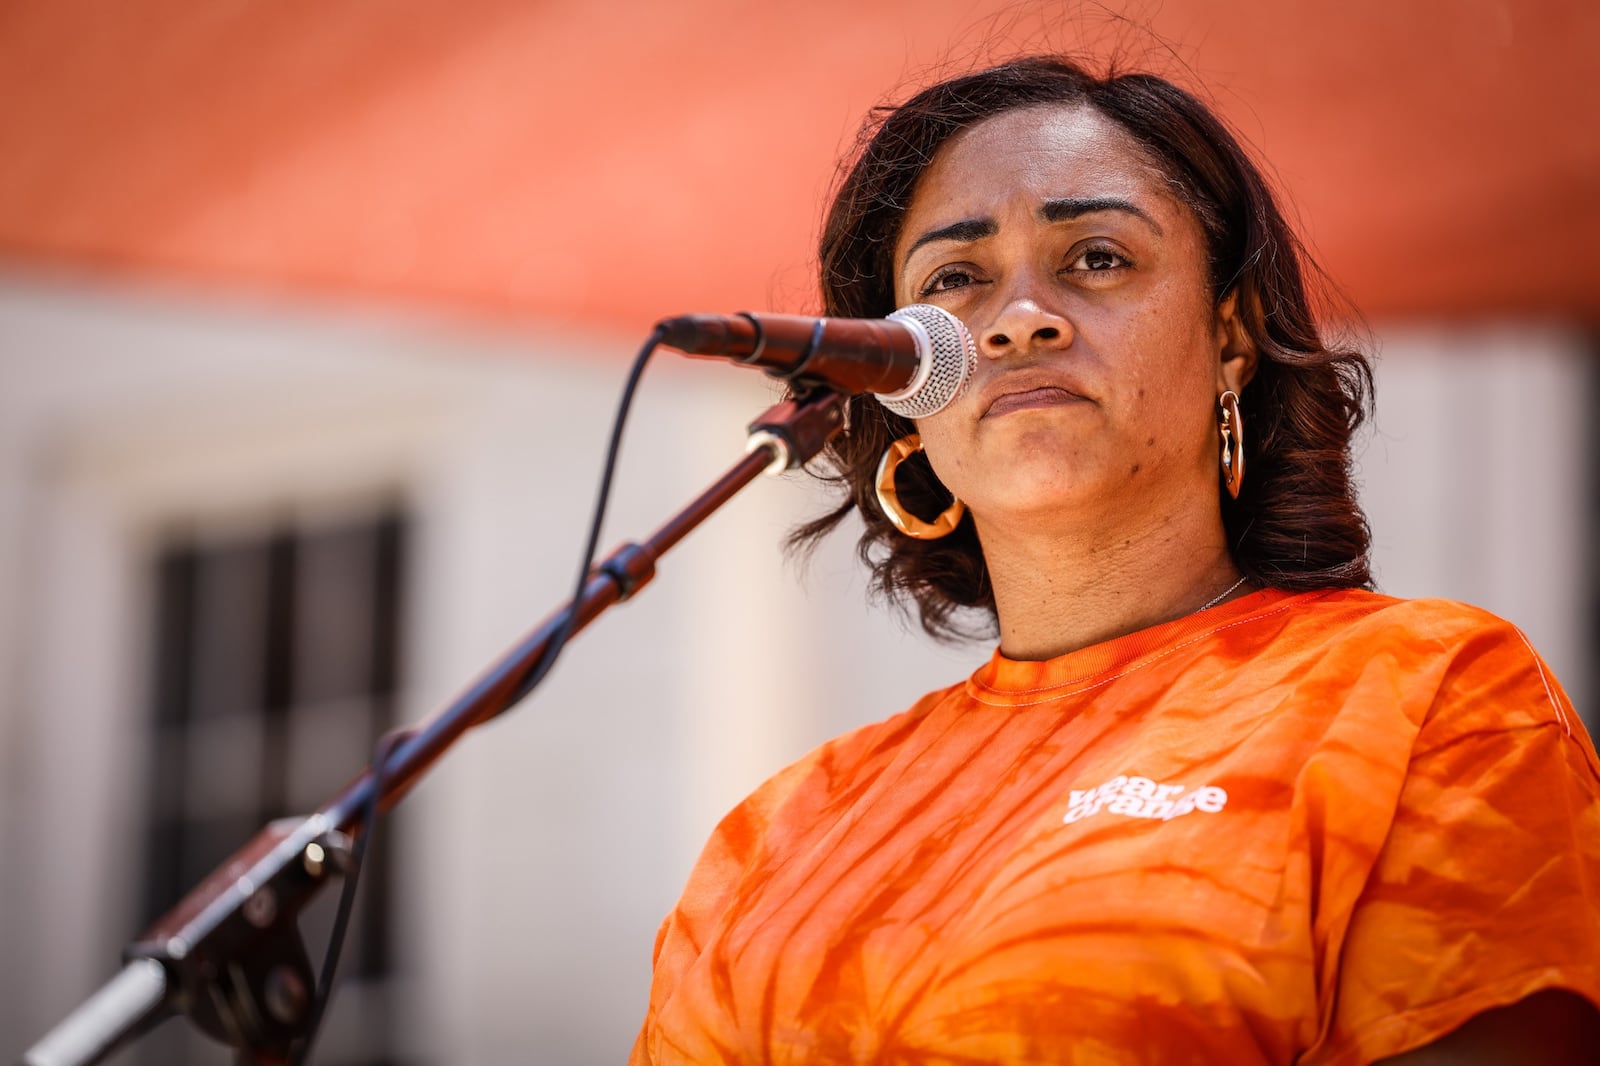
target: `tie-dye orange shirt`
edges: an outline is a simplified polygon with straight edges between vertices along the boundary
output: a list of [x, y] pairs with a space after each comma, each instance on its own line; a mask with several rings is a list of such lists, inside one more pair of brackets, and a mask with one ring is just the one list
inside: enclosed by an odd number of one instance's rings
[[654, 986], [633, 1063], [802, 1063], [1349, 1064], [1397, 1053], [1435, 1040], [1476, 1013], [1555, 986], [1600, 1002], [1600, 763], [1567, 699], [1517, 629], [1478, 610], [1442, 601], [1402, 601], [1363, 592], [1263, 593], [1039, 664], [994, 658], [966, 682], [925, 697], [906, 713], [832, 741], [774, 777], [720, 823], [656, 942]]

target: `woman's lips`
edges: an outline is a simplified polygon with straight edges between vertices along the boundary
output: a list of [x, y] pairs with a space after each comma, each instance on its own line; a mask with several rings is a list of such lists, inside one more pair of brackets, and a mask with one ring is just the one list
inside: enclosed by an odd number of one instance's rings
[[1061, 406], [1085, 402], [1085, 398], [1064, 388], [1053, 386], [1041, 386], [1020, 391], [1004, 393], [995, 399], [984, 412], [982, 417], [992, 417], [1020, 410]]

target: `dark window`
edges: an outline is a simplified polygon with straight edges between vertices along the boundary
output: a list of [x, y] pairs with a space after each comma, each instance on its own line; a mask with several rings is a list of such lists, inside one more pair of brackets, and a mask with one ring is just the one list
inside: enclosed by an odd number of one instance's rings
[[[320, 527], [285, 526], [223, 541], [172, 537], [155, 562], [154, 736], [146, 867], [140, 929], [162, 914], [268, 820], [309, 813], [363, 769], [378, 738], [396, 724], [406, 525], [392, 512], [367, 520]], [[404, 1059], [391, 1037], [393, 972], [391, 854], [398, 841], [395, 818], [387, 818], [367, 855], [358, 907], [342, 957], [338, 986], [314, 1058], [327, 1066], [386, 1066]], [[136, 1062], [198, 1065], [232, 1062], [232, 1052], [199, 1035], [186, 1021], [160, 1027], [138, 1045]], [[300, 922], [314, 966], [319, 966], [336, 902], [337, 888], [329, 887]]]

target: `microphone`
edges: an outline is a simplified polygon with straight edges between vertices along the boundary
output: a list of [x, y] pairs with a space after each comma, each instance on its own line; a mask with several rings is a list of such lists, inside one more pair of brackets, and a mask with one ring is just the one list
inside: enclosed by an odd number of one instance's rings
[[942, 308], [920, 303], [899, 309], [883, 319], [821, 318], [779, 314], [689, 315], [666, 319], [658, 324], [665, 345], [694, 356], [720, 357], [764, 369], [769, 375], [800, 384], [817, 385], [847, 393], [872, 392], [889, 410], [908, 418], [921, 418], [938, 412], [963, 393], [975, 370], [977, 353], [973, 339], [961, 321]]

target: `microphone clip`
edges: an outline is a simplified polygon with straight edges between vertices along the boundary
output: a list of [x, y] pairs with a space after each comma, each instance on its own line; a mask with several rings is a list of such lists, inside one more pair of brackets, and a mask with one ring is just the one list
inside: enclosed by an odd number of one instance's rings
[[797, 388], [795, 395], [771, 407], [748, 426], [747, 453], [766, 447], [772, 454], [772, 460], [763, 473], [773, 476], [802, 467], [822, 451], [830, 439], [845, 427], [846, 398], [834, 390], [816, 387], [802, 391]]

